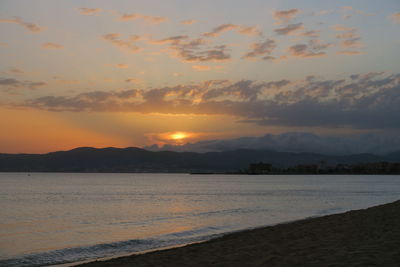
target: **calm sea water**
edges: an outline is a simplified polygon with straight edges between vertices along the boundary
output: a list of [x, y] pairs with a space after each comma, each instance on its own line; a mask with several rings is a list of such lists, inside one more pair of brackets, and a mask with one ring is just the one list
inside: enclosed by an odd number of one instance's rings
[[223, 233], [298, 219], [313, 216], [318, 216], [350, 210], [364, 208], [400, 199], [400, 176], [322, 176], [292, 175], [268, 176], [159, 174], [83, 174], [61, 173], [0, 173], [0, 266], [38, 266], [64, 263], [124, 254], [205, 240]]

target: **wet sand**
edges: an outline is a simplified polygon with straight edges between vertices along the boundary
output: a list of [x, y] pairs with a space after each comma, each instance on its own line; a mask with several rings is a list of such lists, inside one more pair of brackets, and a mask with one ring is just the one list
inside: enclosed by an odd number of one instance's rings
[[80, 265], [86, 267], [109, 266], [400, 266], [400, 200], [395, 202], [366, 209], [308, 219], [229, 234], [206, 242], [176, 248], [117, 258], [105, 261], [96, 261]]

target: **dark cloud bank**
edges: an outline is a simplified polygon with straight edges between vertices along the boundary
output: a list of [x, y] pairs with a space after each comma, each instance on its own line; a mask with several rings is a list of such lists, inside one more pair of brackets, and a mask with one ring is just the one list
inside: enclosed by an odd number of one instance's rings
[[365, 153], [384, 155], [394, 152], [400, 151], [400, 136], [385, 136], [374, 134], [367, 134], [348, 137], [320, 136], [309, 133], [292, 132], [276, 135], [269, 134], [259, 137], [243, 137], [235, 139], [223, 140], [212, 140], [202, 141], [195, 143], [190, 143], [182, 146], [166, 145], [159, 147], [155, 145], [146, 147], [144, 149], [155, 151], [165, 151], [163, 150], [183, 152], [189, 151], [193, 152], [226, 151], [241, 149], [272, 150], [282, 152], [307, 152], [331, 155], [345, 155]]
[[[38, 109], [53, 111], [94, 112], [130, 112], [176, 114], [193, 114], [230, 115], [245, 123], [272, 126], [339, 128], [381, 130], [400, 130], [400, 74], [385, 75], [381, 73], [369, 73], [365, 74], [350, 75], [347, 79], [323, 80], [310, 76], [302, 80], [284, 80], [265, 82], [259, 82], [248, 80], [233, 82], [226, 80], [213, 80], [191, 85], [184, 85], [147, 89], [132, 89], [120, 91], [93, 91], [71, 96], [46, 96], [28, 100], [20, 105]], [[10, 82], [3, 80], [6, 84]]]

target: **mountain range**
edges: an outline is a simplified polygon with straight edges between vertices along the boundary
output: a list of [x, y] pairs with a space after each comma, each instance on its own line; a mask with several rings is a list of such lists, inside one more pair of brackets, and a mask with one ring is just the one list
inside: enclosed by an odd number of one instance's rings
[[262, 162], [269, 163], [277, 167], [289, 167], [304, 164], [318, 164], [322, 162], [327, 166], [333, 166], [339, 164], [352, 164], [378, 162], [400, 162], [400, 151], [384, 155], [365, 154], [355, 154], [338, 156], [313, 153], [280, 152], [269, 150], [241, 149], [228, 151], [199, 153], [191, 152], [160, 151], [156, 152], [134, 147], [122, 148], [101, 148], [82, 147], [66, 151], [61, 151], [44, 154], [0, 154], [0, 172], [129, 172], [227, 172], [242, 170], [246, 168], [252, 163]]

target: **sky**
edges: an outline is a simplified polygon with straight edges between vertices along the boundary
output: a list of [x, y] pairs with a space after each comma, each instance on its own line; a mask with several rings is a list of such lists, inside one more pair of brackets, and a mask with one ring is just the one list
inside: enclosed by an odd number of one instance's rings
[[145, 1], [123, 0], [87, 0], [81, 1], [59, 0], [1, 0], [0, 7], [0, 153], [42, 153], [84, 146], [101, 147], [117, 147], [162, 145], [179, 146], [200, 141], [233, 139], [248, 136], [256, 138], [269, 134], [276, 135], [298, 132], [321, 136], [341, 137], [373, 134], [398, 138], [400, 131], [400, 4], [398, 0], [309, 1], [219, 0], [151, 0]]

